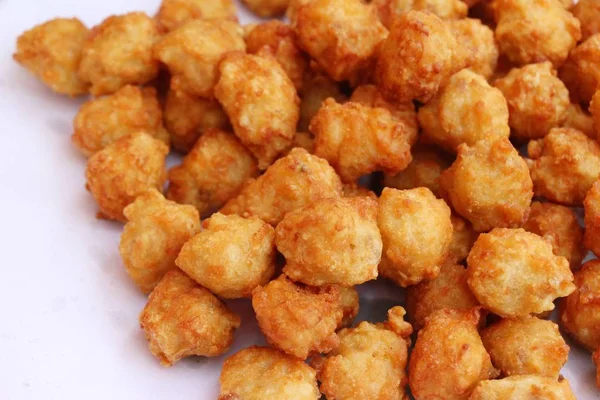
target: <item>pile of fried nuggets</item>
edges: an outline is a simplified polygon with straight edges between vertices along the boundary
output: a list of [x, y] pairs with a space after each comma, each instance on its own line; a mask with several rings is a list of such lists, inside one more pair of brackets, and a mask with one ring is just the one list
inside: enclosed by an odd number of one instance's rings
[[[587, 249], [600, 256], [600, 38], [600, 2], [593, 0], [480, 0], [245, 0], [250, 10], [262, 17], [288, 16], [289, 24], [276, 20], [241, 27], [232, 0], [164, 0], [154, 19], [139, 11], [110, 17], [90, 30], [77, 19], [53, 19], [20, 35], [14, 58], [56, 92], [72, 96], [90, 94], [95, 97], [83, 105], [74, 120], [73, 144], [87, 157], [86, 183], [104, 218], [125, 222], [119, 250], [128, 273], [149, 299], [139, 318], [152, 352], [166, 367], [189, 355], [215, 356], [228, 352], [241, 319], [220, 299], [250, 298], [259, 326], [272, 348], [250, 347], [227, 358], [221, 374], [221, 400], [311, 399], [403, 400], [409, 387], [414, 399], [574, 399], [568, 381], [558, 374], [570, 351], [554, 322], [545, 319], [559, 297], [560, 327], [593, 353], [600, 366], [600, 261], [582, 263]], [[352, 324], [360, 306], [356, 286], [381, 276], [406, 289], [406, 306], [390, 308], [386, 322]], [[170, 148], [186, 154], [181, 164], [167, 171], [164, 163]], [[585, 207], [585, 232], [571, 208]], [[373, 191], [357, 184], [359, 178], [369, 175]], [[522, 157], [516, 149], [526, 145], [528, 157]]]

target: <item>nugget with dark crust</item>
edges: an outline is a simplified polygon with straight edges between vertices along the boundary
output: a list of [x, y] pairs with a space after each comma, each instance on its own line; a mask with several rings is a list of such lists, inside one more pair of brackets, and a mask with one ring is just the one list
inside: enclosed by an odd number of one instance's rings
[[567, 379], [560, 377], [558, 381], [554, 378], [532, 375], [517, 375], [498, 380], [486, 380], [479, 383], [468, 400], [490, 400], [521, 399], [568, 400], [577, 400], [571, 389]]
[[493, 30], [486, 26], [479, 19], [466, 18], [461, 19], [446, 21], [455, 37], [458, 46], [456, 50], [456, 58], [458, 63], [489, 80], [492, 76], [498, 64], [499, 52], [494, 36]]
[[587, 192], [584, 202], [584, 215], [585, 229], [583, 238], [585, 247], [593, 252], [598, 256], [600, 252], [600, 180], [595, 182], [591, 189]]
[[591, 36], [570, 52], [569, 57], [559, 71], [559, 77], [565, 84], [569, 90], [572, 99], [576, 102], [588, 103], [598, 88], [600, 83], [600, 32]]
[[172, 30], [190, 20], [197, 19], [222, 19], [237, 20], [236, 13], [236, 8], [233, 0], [162, 0], [161, 5], [156, 15], [156, 19], [161, 29], [167, 32]]

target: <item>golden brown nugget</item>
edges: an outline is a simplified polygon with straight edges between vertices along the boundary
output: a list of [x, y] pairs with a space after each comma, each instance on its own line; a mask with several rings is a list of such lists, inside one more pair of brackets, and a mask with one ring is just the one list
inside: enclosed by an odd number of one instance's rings
[[567, 115], [566, 119], [563, 124], [562, 127], [575, 129], [581, 131], [587, 136], [593, 139], [597, 139], [598, 137], [595, 127], [595, 122], [590, 113], [583, 109], [580, 105], [575, 103], [571, 103], [567, 110]]
[[389, 35], [382, 45], [376, 68], [376, 80], [381, 91], [387, 98], [402, 102], [416, 100], [425, 103], [434, 97], [443, 81], [456, 71], [455, 56], [458, 45], [449, 27], [440, 19], [431, 13], [418, 11], [410, 11], [396, 20], [392, 26]]
[[445, 309], [466, 310], [470, 310], [479, 305], [477, 300], [472, 293], [467, 283], [467, 277], [465, 267], [461, 265], [451, 264], [444, 264], [441, 268], [438, 276], [433, 279], [423, 281], [416, 285], [408, 287], [406, 294], [406, 308], [409, 320], [412, 324], [415, 331], [420, 330], [425, 324], [427, 317], [437, 310]]
[[132, 133], [140, 131], [147, 133], [164, 142], [168, 145], [170, 141], [169, 135], [163, 125], [161, 108], [154, 88], [149, 87], [141, 88], [134, 86], [126, 85], [111, 95], [90, 100], [82, 105], [73, 122], [73, 129], [72, 142], [84, 155], [89, 156], [100, 150], [119, 139]]
[[339, 84], [323, 73], [312, 71], [305, 73], [301, 91], [299, 93], [301, 98], [300, 109], [300, 119], [298, 125], [298, 131], [308, 131], [310, 122], [321, 107], [322, 103], [328, 98], [333, 98], [339, 103], [344, 103], [347, 99], [346, 95], [342, 92]]
[[166, 166], [165, 161], [168, 150], [168, 146], [161, 141], [143, 132], [137, 132], [120, 139], [94, 154], [88, 160], [86, 171], [86, 186], [98, 204], [99, 210], [99, 217], [124, 221], [123, 209], [134, 201], [136, 197], [150, 189], [161, 191], [166, 178]]
[[582, 268], [575, 273], [575, 282], [576, 290], [573, 292], [559, 304], [560, 316], [559, 322], [561, 326], [571, 337], [591, 351], [600, 347], [600, 261], [596, 260], [591, 260], [583, 264]]
[[597, 140], [600, 139], [600, 89], [593, 96], [589, 106], [589, 110], [591, 114], [593, 122], [594, 130], [596, 135], [590, 137]]
[[227, 20], [191, 20], [164, 36], [154, 47], [154, 57], [164, 63], [172, 74], [170, 89], [180, 92], [185, 92], [191, 95], [210, 98], [214, 95], [213, 91], [218, 79], [218, 67], [224, 56], [230, 52], [245, 51], [245, 43], [243, 37], [243, 29], [238, 23]]
[[440, 268], [448, 252], [452, 239], [453, 228], [450, 217], [451, 211], [444, 201], [436, 198], [430, 190], [425, 188], [420, 188], [408, 190], [399, 190], [388, 188], [384, 188], [379, 201], [379, 210], [377, 218], [383, 241], [383, 254], [379, 272], [382, 276], [392, 280], [399, 285], [404, 287], [416, 284], [425, 279], [433, 279], [439, 274]]
[[341, 309], [343, 315], [341, 320], [337, 327], [339, 329], [351, 326], [359, 311], [359, 295], [357, 291], [354, 287], [337, 286], [340, 294], [340, 301], [337, 306]]
[[573, 100], [577, 102], [587, 103], [590, 102], [600, 83], [600, 33], [591, 36], [571, 51], [567, 60], [559, 70], [559, 76], [568, 88]]
[[233, 134], [214, 129], [210, 129], [200, 137], [190, 152], [186, 155], [181, 164], [170, 169], [168, 173], [169, 179], [169, 188], [166, 197], [179, 203], [194, 205], [203, 216], [208, 215], [222, 207], [226, 202], [240, 193], [246, 180], [258, 175], [257, 161]]
[[127, 14], [110, 16], [93, 28], [84, 43], [78, 71], [80, 79], [91, 84], [90, 93], [96, 96], [113, 93], [128, 84], [136, 85], [148, 83], [157, 77], [159, 72], [159, 62], [153, 58], [152, 49], [159, 37], [158, 27], [155, 21], [147, 15], [141, 12], [133, 12]]
[[468, 310], [458, 310], [444, 309], [433, 312], [426, 320], [425, 325], [418, 333], [418, 337], [411, 355], [409, 366], [409, 383], [411, 391], [416, 399], [440, 399], [451, 400], [468, 399], [471, 393], [479, 381], [495, 378], [499, 373], [493, 366], [480, 338], [477, 328], [480, 321], [480, 312], [478, 308]]
[[270, 344], [288, 354], [304, 360], [311, 354], [322, 353], [327, 353], [338, 346], [339, 340], [335, 332], [336, 328], [343, 318], [343, 312], [340, 306], [340, 292], [336, 286], [313, 287], [295, 283], [283, 274], [263, 287], [256, 288], [252, 296], [252, 304], [260, 328]]
[[555, 379], [541, 376], [531, 375], [516, 375], [497, 380], [486, 380], [479, 383], [468, 400], [505, 400], [512, 399], [533, 400], [537, 399], [552, 400], [577, 400], [571, 389], [567, 379], [560, 377], [558, 381]]
[[377, 224], [377, 201], [369, 197], [339, 198], [319, 199], [302, 208], [289, 212], [276, 227], [276, 248], [285, 256], [286, 264], [282, 271], [293, 280], [309, 285], [318, 286], [330, 284], [339, 284], [345, 286], [353, 286], [377, 278], [377, 267], [381, 259], [382, 249], [382, 240]]
[[464, 1], [457, 0], [373, 0], [372, 3], [376, 9], [380, 20], [390, 30], [394, 20], [411, 10], [426, 11], [430, 12], [443, 19], [460, 19], [467, 16], [468, 8]]
[[419, 109], [418, 119], [423, 131], [423, 139], [429, 142], [434, 143], [451, 152], [456, 152], [457, 147], [463, 142], [472, 147], [478, 140], [487, 140], [491, 141], [509, 137], [510, 133], [509, 122], [509, 109], [501, 91], [490, 86], [484, 78], [468, 69], [464, 69], [450, 77], [446, 85], [440, 89], [436, 96], [424, 106]]
[[458, 63], [476, 73], [481, 75], [487, 79], [491, 78], [498, 64], [499, 50], [495, 41], [493, 30], [486, 26], [479, 19], [466, 18], [462, 19], [446, 21], [457, 41], [456, 58]]
[[167, 32], [172, 30], [190, 20], [197, 19], [228, 19], [233, 21], [237, 20], [236, 13], [236, 8], [233, 0], [162, 0], [161, 5], [156, 15], [156, 19], [161, 30]]
[[530, 159], [527, 160], [534, 186], [534, 191], [536, 196], [544, 197], [553, 202], [565, 205], [576, 206], [581, 206], [586, 194], [600, 175], [600, 144], [577, 130], [566, 128], [553, 128], [545, 138], [529, 142], [527, 148]]
[[571, 10], [572, 14], [580, 21], [581, 27], [581, 40], [585, 41], [587, 39], [591, 36], [597, 33], [600, 33], [600, 3], [596, 0], [579, 0], [575, 6]]
[[531, 206], [529, 216], [523, 227], [527, 231], [537, 234], [552, 245], [554, 254], [565, 257], [569, 262], [571, 270], [575, 270], [579, 268], [585, 253], [583, 246], [583, 230], [579, 224], [576, 214], [570, 208], [550, 203], [533, 202]]
[[355, 183], [351, 183], [349, 184], [343, 184], [343, 197], [351, 198], [358, 197], [367, 197], [377, 201], [377, 195], [373, 191], [366, 188]]
[[89, 85], [78, 77], [78, 69], [82, 54], [83, 45], [89, 33], [88, 29], [78, 18], [56, 18], [35, 26], [21, 34], [17, 40], [16, 50], [12, 58], [29, 71], [55, 92], [73, 97], [87, 93]]
[[244, 216], [250, 216], [255, 215], [275, 227], [283, 218], [285, 214], [322, 198], [342, 196], [342, 185], [339, 177], [331, 166], [324, 160], [310, 154], [305, 149], [295, 148], [286, 156], [280, 159], [267, 169], [264, 174], [254, 180], [247, 182], [239, 195], [226, 203], [221, 212], [227, 214], [236, 214]]
[[252, 291], [258, 286], [266, 284], [274, 274], [275, 268], [275, 232], [273, 227], [256, 217], [246, 219], [236, 215], [226, 216], [216, 212], [208, 219], [203, 222], [203, 231], [197, 234], [184, 245], [175, 261], [176, 265], [198, 283], [220, 297], [225, 298], [236, 298], [251, 297]]
[[294, 85], [281, 66], [275, 59], [238, 53], [225, 56], [219, 67], [220, 77], [215, 88], [215, 95], [229, 117], [235, 133], [241, 141], [257, 158], [259, 169], [264, 170], [292, 143], [299, 117], [299, 100]]
[[584, 200], [584, 215], [585, 229], [583, 238], [585, 247], [593, 252], [598, 256], [600, 253], [600, 180], [595, 182], [591, 189], [588, 192]]
[[242, 0], [243, 3], [255, 14], [260, 17], [278, 17], [283, 15], [286, 11], [291, 0]]
[[295, 148], [300, 148], [305, 150], [310, 154], [314, 153], [314, 141], [315, 141], [314, 137], [311, 133], [307, 132], [297, 132], [294, 136], [292, 143], [288, 147], [281, 155], [283, 157], [287, 156]]
[[271, 398], [275, 395], [279, 400], [318, 400], [321, 396], [318, 388], [315, 370], [301, 360], [274, 349], [263, 347], [252, 346], [236, 353], [226, 359], [221, 372], [220, 381], [220, 395], [218, 400], [262, 400]]
[[387, 29], [379, 22], [375, 9], [359, 0], [313, 0], [299, 8], [295, 17], [295, 29], [301, 46], [327, 73], [334, 81], [357, 80], [360, 74], [373, 66], [377, 52], [387, 33]]
[[444, 171], [440, 177], [440, 187], [456, 212], [471, 222], [475, 231], [480, 232], [485, 232], [497, 227], [516, 227], [521, 226], [527, 216], [533, 194], [533, 185], [526, 162], [519, 155], [507, 138], [492, 142], [480, 141], [471, 147], [465, 144], [459, 145], [457, 158], [450, 168]]
[[502, 317], [518, 317], [537, 314], [554, 309], [553, 301], [558, 298], [567, 296], [575, 290], [574, 279], [567, 260], [563, 257], [554, 255], [551, 245], [539, 236], [521, 229], [496, 228], [489, 233], [480, 235], [467, 258], [467, 267], [468, 284], [475, 296], [484, 308]]
[[240, 326], [240, 318], [218, 299], [207, 290], [197, 284], [180, 270], [174, 269], [169, 271], [151, 293], [147, 303], [139, 318], [141, 326], [149, 343], [150, 350], [160, 361], [163, 366], [170, 366], [184, 357], [193, 355], [211, 357], [226, 353], [232, 344], [234, 331]]
[[474, 243], [480, 234], [475, 232], [471, 223], [457, 215], [453, 214], [451, 216], [451, 220], [453, 228], [453, 233], [452, 240], [449, 251], [444, 262], [446, 264], [463, 264], [467, 257]]
[[199, 213], [194, 207], [186, 205], [180, 205], [174, 202], [166, 200], [158, 190], [152, 189], [137, 197], [135, 201], [124, 209], [124, 214], [128, 221], [125, 225], [120, 241], [119, 251], [128, 274], [139, 288], [145, 293], [150, 293], [168, 271], [175, 268], [175, 260], [182, 247], [187, 241], [201, 230]]
[[391, 174], [398, 173], [407, 167], [411, 160], [410, 148], [414, 141], [414, 132], [385, 108], [375, 108], [352, 102], [341, 104], [336, 103], [334, 99], [327, 99], [321, 108], [312, 120], [309, 129], [315, 136], [315, 144], [314, 151], [316, 155], [325, 159], [334, 167], [344, 182], [353, 182], [362, 176], [375, 171], [384, 171]]

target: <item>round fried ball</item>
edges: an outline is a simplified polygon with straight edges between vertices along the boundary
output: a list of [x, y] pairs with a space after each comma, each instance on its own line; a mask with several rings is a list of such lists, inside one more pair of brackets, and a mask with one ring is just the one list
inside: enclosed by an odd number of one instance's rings
[[579, 0], [575, 6], [570, 10], [575, 17], [580, 21], [581, 27], [581, 39], [585, 40], [596, 33], [600, 33], [600, 3], [596, 0]]
[[446, 21], [457, 41], [456, 58], [458, 63], [476, 73], [481, 75], [487, 79], [491, 78], [498, 64], [499, 50], [495, 41], [493, 30], [486, 26], [479, 19], [466, 18], [462, 19]]
[[317, 113], [321, 107], [322, 103], [328, 98], [333, 98], [339, 103], [344, 103], [347, 99], [346, 95], [342, 92], [339, 84], [323, 73], [312, 71], [305, 73], [301, 91], [299, 93], [301, 98], [300, 109], [300, 117], [298, 127], [298, 131], [308, 131], [311, 120]]
[[534, 375], [516, 375], [497, 380], [486, 380], [479, 383], [468, 400], [512, 399], [533, 399], [556, 400], [577, 400], [574, 395], [567, 380], [561, 376], [558, 381], [554, 378]]
[[371, 2], [376, 9], [380, 20], [388, 29], [392, 26], [394, 20], [411, 10], [426, 11], [430, 12], [443, 19], [460, 19], [466, 17], [468, 10], [467, 4], [460, 0], [374, 0]]
[[480, 235], [474, 245], [467, 259], [468, 266], [467, 270], [468, 284], [475, 296], [485, 309], [503, 317], [517, 317], [540, 313], [554, 309], [553, 301], [557, 298], [566, 296], [575, 290], [573, 279], [568, 262], [564, 257], [554, 255], [552, 246], [539, 236], [521, 229], [496, 228], [489, 233]]
[[[590, 113], [585, 110], [577, 103], [571, 103], [567, 110], [567, 116], [562, 126], [562, 127], [575, 129], [581, 131], [587, 136], [593, 139], [597, 139], [599, 137], [595, 126], [595, 122]], [[600, 110], [598, 110], [598, 115], [600, 118]], [[600, 104], [600, 100], [599, 102], [596, 104]]]
[[250, 11], [260, 17], [266, 18], [267, 17], [278, 17], [283, 15], [286, 11], [291, 0], [242, 0], [242, 1]]
[[559, 71], [559, 76], [569, 90], [571, 96], [575, 101], [585, 103], [590, 102], [600, 83], [600, 33], [591, 36], [571, 51], [567, 60]]
[[470, 222], [454, 214], [451, 215], [451, 220], [453, 227], [453, 233], [452, 240], [449, 251], [445, 260], [445, 264], [462, 264], [466, 259], [471, 249], [479, 234], [475, 232]]
[[184, 23], [194, 19], [222, 19], [237, 20], [236, 13], [236, 8], [233, 0], [162, 0], [161, 5], [156, 15], [156, 19], [161, 30], [167, 32], [173, 30]]
[[584, 214], [585, 230], [583, 239], [585, 247], [593, 252], [598, 256], [600, 253], [600, 228], [600, 180], [595, 182], [591, 189], [588, 192], [584, 200], [584, 208], [585, 212]]

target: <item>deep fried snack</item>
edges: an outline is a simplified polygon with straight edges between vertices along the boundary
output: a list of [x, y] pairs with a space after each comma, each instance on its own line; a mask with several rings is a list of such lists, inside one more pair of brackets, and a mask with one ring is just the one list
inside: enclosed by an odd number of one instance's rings
[[347, 183], [349, 184], [344, 184], [342, 189], [343, 193], [343, 197], [353, 198], [354, 197], [368, 197], [374, 200], [377, 200], [377, 195], [371, 190], [363, 186], [359, 185], [355, 183]]
[[235, 53], [225, 57], [219, 67], [220, 77], [215, 88], [215, 95], [223, 107], [230, 119], [235, 133], [241, 141], [255, 156], [258, 160], [258, 165], [261, 170], [265, 169], [292, 143], [299, 117], [299, 100], [294, 85], [281, 66], [275, 59], [245, 54]]
[[270, 344], [286, 353], [305, 360], [309, 355], [317, 353], [327, 353], [338, 346], [339, 340], [335, 332], [343, 317], [343, 310], [339, 307], [340, 299], [339, 289], [335, 286], [313, 287], [295, 283], [282, 274], [279, 278], [272, 281], [263, 287], [259, 287], [253, 292], [252, 301], [253, 308], [260, 328]]
[[551, 63], [546, 62], [537, 64], [532, 64], [519, 68], [512, 69], [504, 78], [497, 80], [494, 84], [502, 93], [506, 99], [510, 113], [509, 123], [515, 137], [521, 140], [537, 139], [545, 136], [552, 128], [562, 126], [567, 117], [567, 110], [570, 105], [569, 94], [568, 90], [559, 78]]
[[104, 218], [125, 221], [123, 210], [126, 206], [133, 202], [137, 196], [153, 188], [161, 191], [166, 178], [166, 168], [165, 161], [168, 150], [168, 146], [161, 141], [143, 132], [137, 132], [120, 139], [99, 151], [89, 158], [86, 170], [87, 188], [95, 199], [100, 210], [99, 216]]
[[416, 399], [437, 399], [452, 400], [467, 399], [479, 381], [494, 378], [498, 375], [498, 371], [492, 366], [489, 355], [486, 351], [477, 330], [481, 316], [478, 307], [470, 310], [460, 310], [444, 309], [433, 312], [426, 320], [425, 325], [418, 333], [418, 337], [411, 355], [409, 366], [409, 383], [411, 391]]
[[410, 148], [415, 139], [414, 132], [385, 108], [375, 108], [352, 102], [341, 104], [336, 103], [334, 99], [327, 99], [310, 124], [310, 130], [315, 136], [315, 155], [326, 159], [336, 170], [344, 182], [353, 182], [364, 175], [380, 170], [393, 174], [400, 172], [408, 166], [411, 161]]
[[172, 75], [171, 84], [171, 89], [180, 92], [185, 92], [191, 95], [210, 98], [214, 96], [213, 90], [218, 78], [218, 65], [228, 52], [245, 51], [245, 45], [242, 28], [238, 23], [227, 20], [191, 20], [164, 36], [154, 47], [154, 56], [167, 66]]
[[537, 234], [552, 245], [554, 254], [565, 257], [569, 262], [571, 270], [575, 270], [579, 268], [585, 253], [583, 246], [583, 230], [579, 224], [576, 214], [570, 208], [550, 203], [541, 203], [536, 201], [532, 203], [527, 221], [524, 223], [523, 228], [527, 231]]
[[559, 67], [567, 58], [571, 49], [575, 47], [581, 36], [580, 23], [570, 12], [566, 10], [555, 0], [495, 0], [495, 7], [497, 24], [495, 34], [500, 50], [514, 63], [521, 65], [546, 61], [550, 61], [555, 67]]
[[472, 224], [459, 216], [454, 214], [451, 215], [451, 220], [453, 227], [453, 234], [450, 248], [445, 260], [445, 264], [462, 264], [466, 259], [471, 249], [479, 234], [473, 230]]
[[581, 206], [587, 192], [600, 175], [600, 144], [577, 130], [566, 128], [553, 128], [544, 139], [530, 141], [527, 147], [529, 157], [527, 161], [530, 170], [536, 196], [541, 196], [551, 201], [566, 205]]
[[458, 155], [456, 161], [440, 177], [440, 185], [454, 209], [457, 213], [471, 222], [475, 231], [480, 232], [485, 232], [497, 227], [518, 227], [523, 223], [527, 216], [533, 194], [533, 185], [526, 162], [522, 159], [507, 138], [492, 142], [480, 141], [471, 147], [463, 144], [458, 147]]
[[595, 136], [592, 136], [592, 138], [597, 140], [600, 139], [600, 89], [593, 96], [589, 106], [589, 110], [591, 114], [594, 128]]
[[575, 17], [580, 21], [581, 27], [581, 40], [586, 40], [591, 36], [597, 33], [600, 33], [600, 3], [596, 0], [579, 0], [575, 6], [570, 10]]
[[180, 270], [174, 269], [169, 271], [151, 293], [147, 303], [139, 318], [140, 324], [145, 333], [151, 351], [160, 361], [163, 366], [170, 366], [184, 357], [194, 355], [210, 357], [219, 355], [228, 351], [233, 341], [233, 333], [240, 325], [240, 318], [223, 303], [207, 290], [197, 284]]
[[82, 55], [78, 70], [79, 78], [91, 84], [90, 93], [96, 96], [113, 93], [127, 84], [143, 84], [149, 82], [157, 77], [159, 72], [159, 62], [152, 57], [152, 49], [159, 37], [158, 27], [155, 21], [143, 12], [133, 12], [126, 14], [108, 17], [99, 25], [93, 27], [83, 46]]
[[423, 131], [424, 140], [434, 143], [451, 152], [456, 152], [457, 147], [464, 142], [471, 147], [479, 140], [487, 140], [492, 141], [503, 138], [508, 138], [510, 134], [509, 121], [509, 110], [501, 91], [490, 86], [484, 78], [468, 69], [464, 69], [450, 77], [446, 85], [441, 88], [435, 97], [418, 111], [418, 119]]
[[13, 55], [14, 60], [23, 66], [54, 91], [61, 94], [65, 94], [72, 97], [84, 94], [88, 91], [88, 84], [79, 78], [78, 69], [82, 54], [82, 49], [89, 32], [88, 28], [78, 18], [56, 18], [36, 26], [24, 32], [18, 37], [16, 51]]
[[485, 309], [503, 317], [517, 317], [540, 313], [554, 309], [553, 301], [557, 298], [566, 296], [575, 290], [572, 273], [567, 260], [563, 257], [554, 255], [552, 246], [539, 236], [521, 229], [496, 228], [489, 233], [480, 235], [474, 245], [467, 259], [467, 267], [468, 284], [475, 296]]
[[228, 19], [233, 21], [237, 20], [235, 3], [231, 0], [162, 0], [160, 8], [156, 15], [156, 19], [161, 30], [167, 32], [173, 30], [184, 23], [194, 19]]
[[357, 291], [354, 287], [337, 286], [340, 294], [340, 301], [338, 305], [342, 312], [342, 318], [340, 322], [336, 328], [339, 329], [350, 326], [358, 314], [359, 310], [359, 295]]
[[295, 27], [300, 44], [309, 55], [336, 81], [357, 80], [359, 74], [372, 67], [379, 48], [387, 33], [387, 29], [379, 22], [375, 9], [359, 0], [313, 0], [300, 7], [295, 18]]
[[481, 75], [487, 79], [491, 78], [498, 64], [499, 52], [494, 36], [494, 31], [482, 23], [479, 19], [467, 18], [447, 21], [448, 24], [457, 42], [456, 56], [457, 62], [461, 64], [464, 68], [469, 68], [474, 72]]
[[560, 376], [558, 382], [556, 379], [542, 376], [532, 375], [516, 375], [497, 380], [486, 380], [479, 383], [468, 400], [483, 400], [526, 399], [531, 400], [535, 399], [554, 400], [577, 400], [571, 389], [568, 380]]
[[436, 198], [428, 188], [420, 188], [408, 190], [398, 190], [385, 187], [379, 199], [379, 210], [377, 218], [383, 241], [383, 254], [379, 272], [382, 276], [392, 280], [399, 285], [404, 287], [416, 284], [423, 280], [435, 278], [439, 273], [440, 267], [448, 252], [452, 239], [451, 211], [444, 201]]
[[297, 132], [294, 136], [292, 143], [282, 152], [281, 157], [287, 156], [294, 148], [301, 148], [305, 150], [309, 153], [314, 153], [314, 137], [311, 133], [307, 132]]
[[323, 73], [315, 71], [308, 71], [305, 75], [300, 95], [301, 99], [300, 108], [300, 119], [298, 125], [298, 131], [308, 131], [310, 122], [321, 107], [322, 103], [328, 98], [333, 98], [339, 103], [344, 103], [347, 99], [346, 95], [341, 90], [339, 84]]
[[137, 197], [135, 201], [124, 209], [124, 214], [128, 221], [125, 225], [120, 241], [119, 251], [128, 274], [139, 288], [145, 293], [149, 293], [160, 281], [167, 272], [175, 267], [175, 260], [184, 243], [201, 230], [199, 213], [194, 207], [187, 205], [181, 205], [165, 199], [160, 192], [153, 189]]
[[411, 10], [426, 11], [430, 12], [443, 19], [460, 19], [467, 16], [468, 8], [464, 1], [457, 0], [373, 0], [372, 3], [376, 9], [380, 20], [390, 30], [394, 20]]
[[377, 224], [377, 201], [368, 197], [356, 197], [352, 198], [339, 197], [321, 199], [309, 204], [302, 208], [289, 212], [276, 227], [276, 248], [286, 257], [286, 264], [282, 271], [295, 281], [314, 286], [333, 284], [352, 286], [377, 278], [377, 267], [381, 259], [382, 249], [382, 241]]
[[600, 180], [595, 182], [591, 189], [588, 192], [584, 200], [584, 208], [585, 212], [584, 214], [585, 230], [583, 239], [585, 247], [593, 252], [598, 256], [600, 253]]
[[291, 0], [242, 0], [243, 3], [255, 14], [260, 17], [278, 17], [283, 15], [286, 11]]
[[73, 123], [74, 131], [71, 139], [73, 143], [84, 155], [89, 156], [121, 138], [135, 132], [143, 131], [163, 141], [168, 145], [170, 140], [169, 135], [163, 126], [161, 109], [156, 94], [156, 90], [150, 87], [140, 88], [136, 86], [126, 85], [113, 94], [105, 97], [93, 99], [83, 104], [76, 116]]
[[599, 86], [600, 82], [600, 33], [591, 36], [571, 51], [567, 60], [559, 71], [559, 76], [568, 88], [573, 100], [577, 102], [588, 103], [592, 98]]
[[[598, 136], [596, 132], [594, 120], [591, 115], [578, 104], [576, 103], [571, 103], [567, 110], [567, 115], [562, 127], [575, 129], [581, 131], [587, 136], [595, 140]], [[600, 118], [600, 109], [598, 114]]]
[[406, 294], [406, 308], [409, 319], [416, 331], [420, 330], [425, 324], [426, 318], [434, 312], [445, 308], [459, 310], [470, 310], [479, 305], [477, 300], [472, 293], [467, 283], [466, 269], [463, 265], [450, 264], [446, 263], [441, 267], [439, 275], [435, 279], [423, 281], [416, 285], [408, 288]]
[[318, 388], [315, 370], [301, 360], [271, 348], [252, 346], [236, 353], [226, 359], [223, 366], [220, 377], [220, 395], [217, 400], [262, 400], [274, 397], [281, 400], [317, 400], [321, 397]]
[[382, 45], [376, 68], [376, 80], [384, 96], [400, 102], [415, 100], [426, 102], [435, 96], [440, 86], [456, 69], [455, 55], [458, 45], [450, 29], [441, 19], [430, 13], [418, 11], [409, 11], [394, 22], [389, 35]]

